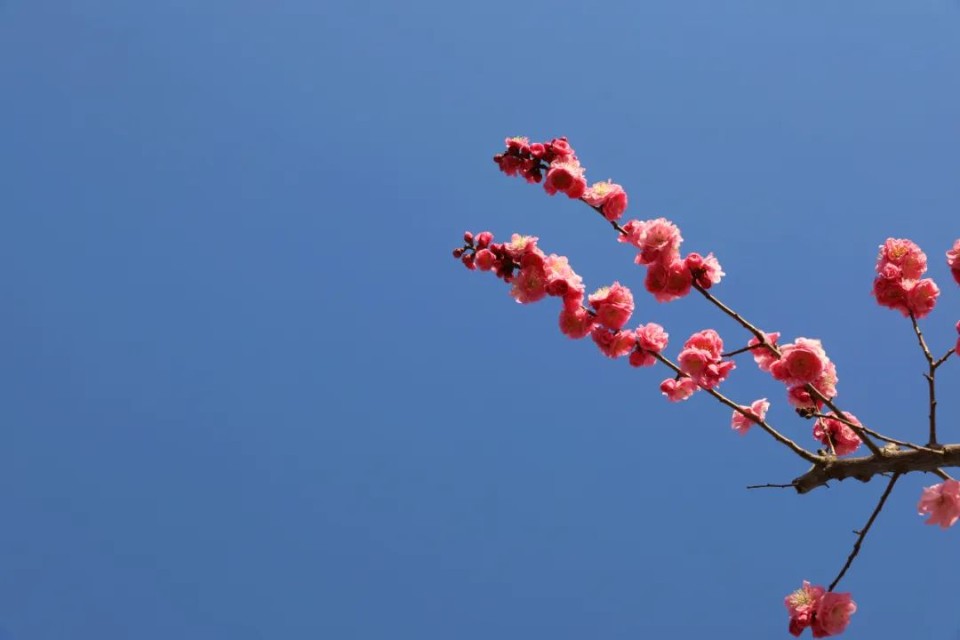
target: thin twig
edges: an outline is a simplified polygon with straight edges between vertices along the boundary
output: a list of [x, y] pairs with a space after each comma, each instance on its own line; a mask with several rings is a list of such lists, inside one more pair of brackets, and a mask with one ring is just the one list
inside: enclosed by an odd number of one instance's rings
[[733, 319], [743, 327], [753, 334], [762, 345], [766, 346], [773, 354], [779, 357], [780, 353], [778, 348], [768, 342], [764, 333], [758, 328], [722, 302], [707, 290], [694, 281], [691, 286], [724, 313]]
[[955, 353], [955, 349], [952, 348], [946, 352], [941, 358], [934, 362], [934, 367], [937, 368], [943, 364], [949, 357]]
[[769, 484], [749, 485], [745, 489], [773, 488], [794, 488], [794, 483], [781, 484], [767, 483]]
[[914, 313], [910, 312], [910, 317], [912, 325], [920, 346], [928, 365], [928, 371], [924, 376], [928, 382], [929, 402], [929, 436], [927, 446], [932, 447], [937, 447], [936, 418], [936, 409], [937, 405], [936, 392], [935, 377], [937, 365], [927, 345]]
[[756, 349], [766, 346], [762, 344], [757, 344], [755, 345], [750, 345], [728, 352], [721, 354], [721, 358], [728, 358], [747, 352], [752, 351]]
[[872, 525], [882, 509], [896, 482], [901, 474], [895, 473], [890, 480], [878, 503], [863, 529], [859, 532], [852, 551], [843, 567], [837, 576], [829, 586], [827, 591], [833, 591], [844, 575], [860, 551], [861, 545]]
[[939, 477], [944, 480], [953, 480], [952, 476], [951, 476], [941, 469], [937, 468], [931, 472]]

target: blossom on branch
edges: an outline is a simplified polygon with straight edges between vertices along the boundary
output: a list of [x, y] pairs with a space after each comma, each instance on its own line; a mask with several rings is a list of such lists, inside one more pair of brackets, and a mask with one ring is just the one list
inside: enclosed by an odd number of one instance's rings
[[838, 593], [827, 591], [821, 586], [812, 585], [807, 581], [803, 581], [802, 587], [785, 597], [785, 604], [790, 618], [788, 630], [793, 636], [800, 636], [805, 629], [810, 627], [814, 638], [830, 637], [842, 633], [848, 625], [852, 614], [856, 612], [857, 608], [849, 593]]
[[880, 248], [876, 266], [877, 276], [874, 281], [872, 292], [879, 305], [899, 311], [905, 316], [912, 315], [916, 318], [923, 318], [933, 310], [940, 292], [934, 281], [930, 278], [920, 279], [927, 268], [927, 257], [916, 244], [907, 239], [888, 238]]
[[[814, 423], [813, 434], [816, 439], [828, 447], [838, 456], [843, 456], [855, 452], [861, 444], [861, 440], [854, 430], [847, 424], [835, 418], [820, 418]], [[845, 412], [844, 419], [861, 427], [860, 421], [852, 414]]]
[[706, 389], [712, 389], [725, 379], [736, 366], [732, 360], [722, 361], [723, 342], [718, 333], [710, 328], [692, 335], [686, 342], [678, 357], [678, 363], [681, 370], [695, 381], [697, 385]]
[[938, 525], [945, 530], [960, 520], [960, 480], [947, 480], [943, 482], [923, 489], [921, 498], [918, 505], [918, 511], [920, 515], [929, 515], [930, 517], [925, 523], [929, 525]]
[[749, 407], [741, 405], [741, 408], [749, 412], [752, 416], [746, 416], [740, 412], [735, 410], [733, 411], [731, 427], [741, 435], [745, 435], [752, 425], [763, 420], [770, 405], [766, 398], [754, 401]]
[[[772, 350], [766, 346], [760, 346], [760, 342], [755, 336], [748, 342], [748, 346], [757, 348], [751, 349], [755, 362], [761, 370], [769, 372], [771, 366], [778, 358], [777, 354]], [[776, 347], [780, 334], [778, 331], [771, 333], [763, 333], [766, 344], [772, 347]]]
[[685, 376], [678, 379], [670, 378], [663, 381], [660, 385], [660, 390], [667, 399], [672, 402], [677, 402], [688, 399], [698, 390], [698, 385], [690, 378]]
[[609, 180], [605, 182], [597, 182], [585, 191], [582, 197], [583, 201], [592, 207], [599, 208], [604, 217], [610, 221], [616, 221], [621, 217], [627, 208], [628, 200], [627, 195], [622, 186]]
[[614, 282], [611, 286], [599, 289], [588, 297], [589, 302], [596, 312], [597, 321], [610, 329], [618, 330], [627, 324], [634, 309], [634, 300], [630, 289], [623, 286], [618, 282]]

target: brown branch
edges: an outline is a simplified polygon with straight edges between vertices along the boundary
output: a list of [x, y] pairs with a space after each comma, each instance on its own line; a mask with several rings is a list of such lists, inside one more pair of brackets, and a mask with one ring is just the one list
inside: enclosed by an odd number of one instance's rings
[[955, 349], [952, 348], [946, 352], [941, 358], [934, 362], [934, 367], [937, 368], [943, 364], [949, 357], [955, 353]]
[[912, 311], [909, 316], [920, 346], [928, 365], [928, 371], [924, 376], [928, 382], [929, 404], [929, 434], [927, 447], [937, 447], [936, 420], [936, 410], [937, 404], [935, 378], [936, 370], [939, 365], [935, 362], [916, 319]]
[[714, 296], [707, 290], [694, 281], [691, 286], [724, 313], [730, 317], [754, 335], [761, 344], [766, 346], [773, 353], [779, 357], [780, 353], [778, 348], [768, 342], [765, 335], [762, 331]]
[[960, 467], [960, 444], [949, 444], [938, 450], [923, 450], [887, 451], [883, 457], [868, 456], [831, 460], [815, 465], [805, 473], [795, 479], [793, 483], [798, 493], [804, 494], [824, 485], [830, 480], [841, 481], [848, 478], [854, 478], [862, 482], [869, 482], [873, 476], [884, 473], [901, 474], [916, 472], [943, 473], [940, 467]]
[[900, 476], [895, 473], [891, 478], [886, 488], [863, 529], [858, 532], [858, 537], [854, 544], [853, 549], [846, 562], [837, 576], [829, 586], [827, 591], [832, 591], [837, 585], [845, 574], [860, 551], [861, 545], [875, 520], [881, 511], [896, 482]]

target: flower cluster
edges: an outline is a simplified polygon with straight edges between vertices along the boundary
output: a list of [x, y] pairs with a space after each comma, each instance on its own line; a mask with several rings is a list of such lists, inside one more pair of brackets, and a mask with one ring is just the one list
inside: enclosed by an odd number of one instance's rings
[[851, 423], [862, 426], [858, 419], [852, 414], [844, 412], [843, 421], [836, 418], [820, 418], [814, 423], [813, 434], [816, 439], [826, 446], [837, 456], [843, 456], [855, 452], [861, 444], [861, 440], [854, 430], [846, 423]]
[[779, 347], [780, 357], [762, 363], [758, 360], [759, 368], [768, 370], [774, 378], [784, 383], [788, 388], [788, 401], [797, 409], [818, 409], [822, 407], [823, 401], [810, 391], [807, 385], [811, 386], [824, 397], [831, 399], [837, 395], [836, 385], [838, 380], [835, 364], [829, 359], [819, 340], [800, 337], [792, 343]]
[[665, 380], [660, 385], [661, 392], [671, 401], [675, 402], [687, 399], [699, 388], [712, 389], [726, 379], [736, 364], [731, 360], [722, 360], [723, 342], [717, 332], [710, 328], [693, 334], [685, 343], [678, 357], [678, 365], [684, 376]]
[[622, 226], [624, 233], [619, 237], [620, 242], [631, 244], [639, 250], [634, 262], [648, 267], [644, 285], [658, 302], [668, 302], [687, 295], [695, 283], [706, 290], [719, 282], [724, 274], [716, 257], [711, 253], [704, 257], [697, 253], [691, 253], [684, 258], [680, 257], [681, 236], [677, 225], [664, 218], [645, 221], [631, 220]]
[[918, 505], [918, 511], [920, 515], [927, 515], [931, 516], [925, 523], [931, 525], [938, 525], [945, 530], [960, 520], [960, 481], [954, 480], [949, 480], [924, 489]]
[[838, 593], [827, 591], [821, 586], [815, 586], [804, 580], [802, 586], [784, 599], [790, 617], [788, 629], [793, 636], [798, 636], [810, 626], [813, 638], [821, 638], [837, 635], [843, 632], [848, 625], [852, 614], [858, 609], [850, 593]]
[[900, 311], [904, 316], [925, 317], [933, 310], [940, 290], [931, 278], [920, 278], [927, 269], [927, 257], [916, 244], [909, 240], [889, 238], [880, 248], [876, 266], [877, 276], [874, 281], [872, 292], [879, 305]]
[[520, 175], [531, 183], [543, 183], [545, 191], [550, 195], [562, 192], [572, 199], [581, 199], [599, 212], [609, 221], [616, 221], [622, 216], [628, 206], [628, 197], [623, 187], [610, 181], [598, 182], [588, 188], [584, 169], [566, 137], [555, 138], [548, 142], [531, 143], [527, 137], [512, 137], [505, 140], [506, 150], [493, 158], [501, 171], [510, 176]]
[[558, 319], [561, 333], [576, 340], [590, 336], [604, 355], [615, 359], [629, 355], [630, 365], [637, 367], [652, 366], [656, 361], [656, 356], [667, 346], [668, 334], [656, 322], [643, 325], [634, 330], [625, 329], [635, 308], [632, 292], [618, 282], [599, 289], [587, 297], [589, 308], [584, 306], [585, 290], [581, 277], [574, 272], [565, 256], [547, 255], [537, 246], [538, 238], [514, 233], [509, 243], [493, 243], [493, 233], [486, 231], [475, 235], [471, 232], [464, 233], [464, 245], [455, 249], [452, 254], [471, 270], [490, 271], [511, 286], [510, 295], [519, 303], [532, 303], [549, 296], [561, 298], [563, 306]]

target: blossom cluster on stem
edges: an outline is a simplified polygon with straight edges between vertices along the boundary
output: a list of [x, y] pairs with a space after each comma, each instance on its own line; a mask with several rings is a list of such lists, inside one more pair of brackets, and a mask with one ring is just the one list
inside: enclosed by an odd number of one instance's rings
[[668, 335], [661, 325], [652, 322], [633, 329], [626, 328], [636, 307], [631, 290], [617, 282], [597, 290], [585, 298], [585, 289], [581, 277], [573, 270], [565, 256], [544, 253], [537, 244], [538, 237], [513, 234], [509, 243], [495, 243], [493, 234], [487, 230], [475, 235], [470, 231], [464, 233], [464, 245], [453, 250], [453, 256], [461, 261], [468, 269], [492, 272], [503, 281], [511, 285], [510, 294], [518, 303], [527, 304], [549, 297], [561, 297], [562, 307], [558, 322], [561, 332], [574, 340], [591, 336], [601, 353], [611, 358], [629, 357], [629, 363], [635, 367], [647, 367], [656, 363], [656, 356], [667, 347]]
[[838, 635], [844, 631], [848, 625], [852, 614], [858, 609], [850, 593], [838, 593], [826, 590], [821, 586], [812, 585], [804, 580], [802, 586], [784, 599], [789, 615], [788, 631], [794, 636], [800, 636], [805, 629], [810, 628], [814, 639]]
[[907, 239], [888, 238], [880, 247], [876, 267], [877, 276], [874, 281], [872, 292], [879, 305], [899, 311], [905, 316], [923, 318], [933, 310], [940, 292], [932, 278], [920, 278], [927, 271], [927, 258], [923, 251], [913, 242]]

